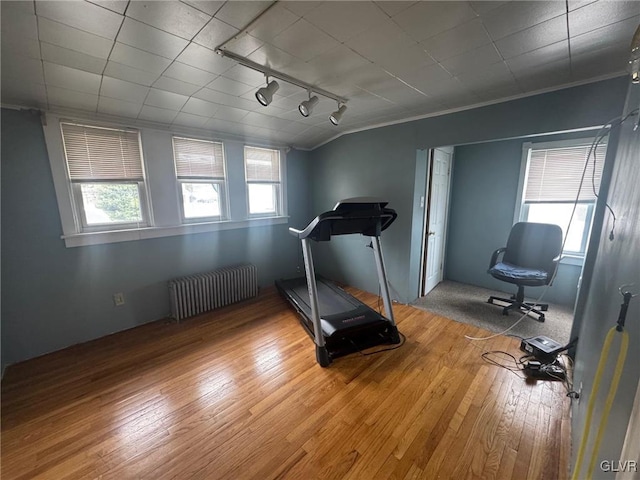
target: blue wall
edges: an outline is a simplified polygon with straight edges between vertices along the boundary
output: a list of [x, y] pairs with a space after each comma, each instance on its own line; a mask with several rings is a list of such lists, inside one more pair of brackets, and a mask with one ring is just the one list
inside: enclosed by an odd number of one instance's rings
[[[174, 277], [241, 262], [257, 264], [260, 285], [271, 285], [274, 279], [294, 275], [299, 261], [298, 242], [288, 233], [286, 224], [82, 247], [66, 248], [61, 237], [62, 232], [51, 172], [39, 116], [26, 112], [2, 110], [2, 265], [2, 366], [168, 316], [170, 310], [166, 281]], [[304, 222], [309, 218], [308, 185], [308, 153], [293, 150], [287, 155], [288, 206], [292, 224]], [[114, 292], [124, 292], [126, 301], [125, 306], [115, 307], [111, 299]]]
[[[624, 104], [626, 88], [626, 78], [621, 77], [613, 79], [451, 114], [345, 135], [312, 152], [311, 176], [314, 180], [312, 192], [312, 208], [315, 213], [327, 210], [340, 198], [362, 195], [372, 195], [387, 199], [398, 212], [400, 218], [383, 234], [383, 246], [388, 266], [390, 282], [397, 292], [397, 298], [404, 302], [416, 299], [418, 288], [413, 271], [420, 267], [412, 259], [411, 251], [416, 242], [420, 242], [421, 229], [411, 227], [416, 205], [415, 199], [423, 192], [415, 192], [416, 151], [420, 149], [555, 132], [599, 125], [620, 114]], [[371, 292], [377, 292], [376, 274], [370, 252], [363, 248], [364, 240], [353, 237], [336, 239], [317, 248], [318, 272]], [[485, 172], [497, 181], [501, 179], [500, 162], [496, 159], [497, 164]], [[512, 193], [517, 187], [517, 176], [510, 175], [514, 185], [508, 188]], [[497, 235], [497, 247], [504, 243], [504, 233]], [[513, 201], [506, 210], [511, 209], [511, 215], [507, 217], [507, 223], [512, 223]], [[477, 190], [477, 201], [487, 193]]]

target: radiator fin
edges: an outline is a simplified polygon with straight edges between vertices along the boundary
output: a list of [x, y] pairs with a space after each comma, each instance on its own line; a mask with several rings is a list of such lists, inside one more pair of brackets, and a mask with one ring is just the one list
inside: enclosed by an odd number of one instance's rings
[[172, 317], [179, 321], [183, 319], [250, 298], [258, 295], [257, 268], [253, 265], [239, 265], [241, 266], [226, 267], [210, 272], [182, 277], [169, 281], [169, 287], [171, 310]]

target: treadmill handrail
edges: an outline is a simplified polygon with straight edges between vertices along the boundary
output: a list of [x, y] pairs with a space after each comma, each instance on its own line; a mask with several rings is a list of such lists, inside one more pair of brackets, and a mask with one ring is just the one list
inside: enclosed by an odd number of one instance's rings
[[[395, 210], [386, 208], [372, 216], [371, 211], [364, 211], [364, 214], [359, 215], [360, 212], [351, 212], [347, 215], [342, 214], [338, 214], [334, 211], [325, 212], [316, 217], [302, 230], [291, 227], [289, 227], [289, 232], [293, 235], [300, 239], [309, 238], [316, 240], [320, 240], [311, 236], [320, 223], [343, 220], [345, 221], [354, 220], [371, 219], [375, 218], [381, 220], [380, 231], [384, 230], [393, 223], [397, 217]], [[363, 231], [358, 233], [364, 234]]]

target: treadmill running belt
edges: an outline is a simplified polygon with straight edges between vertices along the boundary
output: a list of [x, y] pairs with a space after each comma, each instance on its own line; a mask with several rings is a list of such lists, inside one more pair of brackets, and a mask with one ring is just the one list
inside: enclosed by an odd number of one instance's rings
[[[343, 313], [352, 310], [359, 305], [355, 304], [347, 298], [335, 294], [335, 290], [320, 279], [317, 281], [318, 299], [318, 306], [321, 318], [331, 315]], [[304, 305], [300, 305], [311, 317], [311, 309], [307, 285], [306, 281], [295, 285], [287, 285], [291, 293], [296, 295]]]

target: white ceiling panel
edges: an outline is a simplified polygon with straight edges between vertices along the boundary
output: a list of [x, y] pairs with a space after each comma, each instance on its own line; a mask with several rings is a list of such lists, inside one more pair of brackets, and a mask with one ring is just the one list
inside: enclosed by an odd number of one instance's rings
[[165, 76], [162, 76], [153, 83], [153, 87], [175, 93], [188, 96], [192, 95], [201, 89], [201, 87], [193, 84]]
[[151, 88], [144, 102], [147, 105], [174, 110], [180, 110], [185, 104], [189, 98], [188, 96], [153, 88]]
[[171, 59], [159, 56], [130, 46], [119, 42], [116, 42], [109, 58], [112, 61], [138, 69], [154, 73], [159, 75], [170, 65]]
[[47, 43], [41, 41], [41, 49], [42, 59], [50, 63], [54, 63], [81, 70], [101, 75], [105, 68], [107, 61], [106, 59], [95, 57]]
[[223, 73], [224, 77], [230, 78], [255, 87], [265, 85], [265, 77], [263, 74], [251, 69], [249, 69], [240, 65], [236, 65], [227, 71]]
[[507, 64], [513, 73], [525, 71], [529, 71], [543, 65], [558, 61], [565, 61], [568, 65], [569, 59], [569, 44], [567, 40], [555, 43], [509, 59], [507, 60]]
[[148, 86], [152, 85], [158, 78], [159, 75], [155, 73], [137, 69], [132, 67], [115, 62], [109, 61], [105, 69], [104, 74], [108, 76], [141, 85]]
[[455, 56], [491, 43], [491, 39], [488, 35], [484, 26], [480, 19], [475, 19], [425, 40], [421, 44], [430, 55], [438, 61], [442, 61]]
[[563, 14], [565, 13], [565, 3], [561, 1], [535, 0], [528, 0], [524, 1], [510, 1], [499, 7], [485, 12], [482, 17], [484, 23], [490, 35], [494, 41], [523, 30]]
[[116, 13], [88, 2], [80, 1], [61, 1], [47, 0], [47, 1], [36, 1], [36, 14], [40, 17], [45, 18], [112, 40], [115, 38], [122, 23], [123, 19], [122, 15]]
[[371, 62], [344, 45], [338, 45], [338, 46], [316, 57], [308, 63], [315, 72], [312, 78], [314, 83], [319, 83], [325, 81], [331, 81], [337, 77], [341, 77], [354, 69], [370, 64]]
[[38, 34], [36, 16], [28, 9], [20, 8], [19, 5], [27, 2], [17, 2], [17, 7], [15, 2], [1, 2], [1, 26], [3, 37], [18, 39], [38, 39]]
[[572, 74], [574, 78], [582, 79], [601, 76], [612, 72], [625, 73], [629, 56], [626, 50], [630, 47], [627, 42], [616, 46], [608, 47], [573, 56], [571, 60]]
[[308, 13], [304, 15], [305, 19], [340, 42], [344, 42], [351, 38], [388, 18], [386, 14], [372, 2], [359, 1], [350, 1], [346, 2], [325, 2]]
[[131, 3], [127, 0], [88, 0], [92, 3], [112, 11], [120, 14], [124, 14], [128, 4]]
[[245, 94], [250, 91], [254, 91], [256, 89], [253, 87], [245, 84], [222, 76], [217, 78], [207, 85], [207, 88], [228, 94], [237, 96], [241, 96]]
[[91, 73], [68, 67], [47, 62], [43, 62], [45, 79], [46, 84], [80, 92], [88, 93], [97, 95], [100, 88], [101, 76]]
[[12, 56], [2, 56], [2, 67], [1, 71], [2, 77], [2, 83], [10, 83], [19, 84], [21, 82], [27, 82], [45, 85], [42, 62], [38, 60], [20, 56], [12, 55]]
[[98, 105], [97, 112], [105, 114], [132, 118], [136, 118], [142, 108], [142, 104], [138, 104], [112, 98], [103, 97], [101, 96], [98, 101]]
[[211, 16], [181, 2], [153, 1], [143, 1], [140, 0], [131, 2], [127, 10], [126, 15], [139, 21], [185, 39], [190, 40], [198, 33], [211, 18]]
[[630, 40], [640, 24], [640, 16], [636, 16], [583, 34], [571, 38], [571, 49], [572, 55], [578, 55], [592, 51], [624, 43], [630, 44]]
[[210, 73], [217, 74], [221, 74], [238, 64], [233, 61], [216, 54], [214, 51], [192, 42], [177, 58], [177, 61], [190, 66], [195, 67]]
[[286, 2], [276, 4], [271, 8], [253, 25], [249, 28], [248, 33], [254, 37], [264, 41], [269, 41], [301, 18], [285, 8]]
[[[43, 18], [39, 18], [38, 23], [39, 39], [45, 42], [100, 58], [108, 58], [113, 45], [113, 41], [93, 34], [89, 33]], [[5, 33], [3, 29], [3, 40]]]
[[560, 16], [537, 25], [504, 38], [496, 42], [496, 46], [504, 58], [508, 59], [515, 56], [567, 39], [566, 17]]
[[0, 45], [2, 53], [2, 57], [7, 56], [21, 56], [39, 60], [41, 57], [40, 44], [41, 43], [34, 39], [25, 39], [17, 37], [12, 38], [7, 40], [3, 40]]
[[248, 34], [244, 34], [237, 37], [224, 44], [224, 50], [229, 50], [239, 55], [246, 57], [260, 48], [264, 43], [263, 41]]
[[126, 17], [119, 34], [117, 40], [122, 43], [158, 55], [173, 59], [188, 45], [188, 41], [176, 36]]
[[307, 61], [337, 46], [338, 42], [304, 19], [302, 19], [297, 22], [274, 38], [271, 43], [282, 50], [303, 60]]
[[47, 87], [47, 96], [49, 105], [54, 106], [79, 109], [86, 111], [95, 112], [97, 109], [98, 99], [98, 95], [95, 95], [74, 90], [69, 90], [64, 88], [60, 88], [49, 85]]
[[205, 117], [209, 117], [213, 116], [216, 112], [219, 106], [217, 104], [196, 98], [192, 97], [186, 103], [181, 110], [184, 112]]
[[183, 112], [181, 112], [174, 118], [173, 123], [175, 125], [179, 125], [197, 128], [203, 128], [209, 117], [205, 117]]
[[544, 89], [560, 82], [568, 83], [571, 79], [571, 75], [570, 63], [568, 59], [562, 59], [535, 68], [525, 69], [514, 72], [517, 82], [524, 91], [534, 91]]
[[148, 87], [106, 76], [102, 77], [102, 83], [100, 89], [100, 95], [106, 97], [128, 101], [129, 102], [142, 104], [144, 101], [150, 89]]
[[200, 0], [182, 0], [182, 2], [212, 16], [216, 14], [219, 9], [224, 5], [225, 1], [218, 1], [210, 0], [212, 1]]
[[443, 67], [452, 74], [457, 76], [466, 72], [479, 70], [487, 67], [495, 63], [502, 61], [502, 57], [498, 52], [493, 43], [448, 59], [442, 62]]
[[179, 62], [173, 62], [162, 75], [196, 85], [203, 86], [209, 83], [215, 79], [216, 75]]
[[214, 115], [216, 118], [227, 121], [235, 122], [239, 122], [250, 113], [246, 110], [241, 109], [227, 106], [218, 106], [218, 107]]
[[569, 31], [572, 36], [579, 35], [626, 19], [632, 17], [640, 15], [640, 1], [635, 0], [629, 1], [618, 1], [600, 0], [577, 9], [569, 13]]
[[138, 119], [143, 120], [166, 124], [171, 124], [179, 112], [171, 110], [161, 108], [144, 105], [141, 110], [138, 116]]
[[434, 64], [423, 68], [402, 77], [403, 80], [427, 95], [433, 95], [440, 92], [444, 89], [448, 89], [453, 81], [453, 76], [438, 64]]
[[46, 88], [44, 84], [25, 82], [24, 79], [17, 79], [13, 81], [6, 81], [3, 74], [2, 83], [2, 100], [4, 104], [41, 108], [46, 109], [48, 106]]
[[480, 15], [485, 15], [489, 12], [508, 3], [507, 1], [478, 0], [480, 1], [471, 1], [469, 2], [471, 6], [476, 13]]
[[261, 65], [264, 65], [276, 70], [284, 70], [291, 65], [300, 62], [298, 58], [293, 56], [270, 44], [264, 44], [263, 46], [256, 50], [248, 56], [249, 59]]
[[380, 8], [388, 15], [392, 17], [407, 9], [417, 2], [415, 1], [404, 1], [399, 0], [395, 1], [378, 1], [374, 3]]
[[34, 3], [30, 1], [23, 1], [19, 0], [15, 1], [3, 0], [5, 1], [0, 2], [0, 7], [2, 14], [2, 16], [11, 14], [12, 13], [20, 13], [24, 14], [31, 15], [35, 14]]
[[283, 2], [283, 6], [290, 11], [300, 17], [301, 17], [310, 12], [314, 9], [319, 7], [322, 3], [322, 1], [310, 0], [288, 0]]
[[194, 39], [194, 42], [210, 49], [214, 50], [222, 44], [240, 32], [238, 29], [221, 21], [214, 17], [202, 30]]
[[477, 16], [475, 12], [471, 7], [468, 2], [454, 1], [447, 1], [443, 2], [418, 2], [412, 6], [396, 15], [393, 18], [405, 31], [417, 41], [421, 41], [471, 20]]
[[243, 28], [248, 24], [263, 11], [274, 2], [268, 1], [250, 1], [246, 2], [238, 1], [228, 1], [223, 6], [216, 14], [215, 17], [222, 21], [239, 29]]

